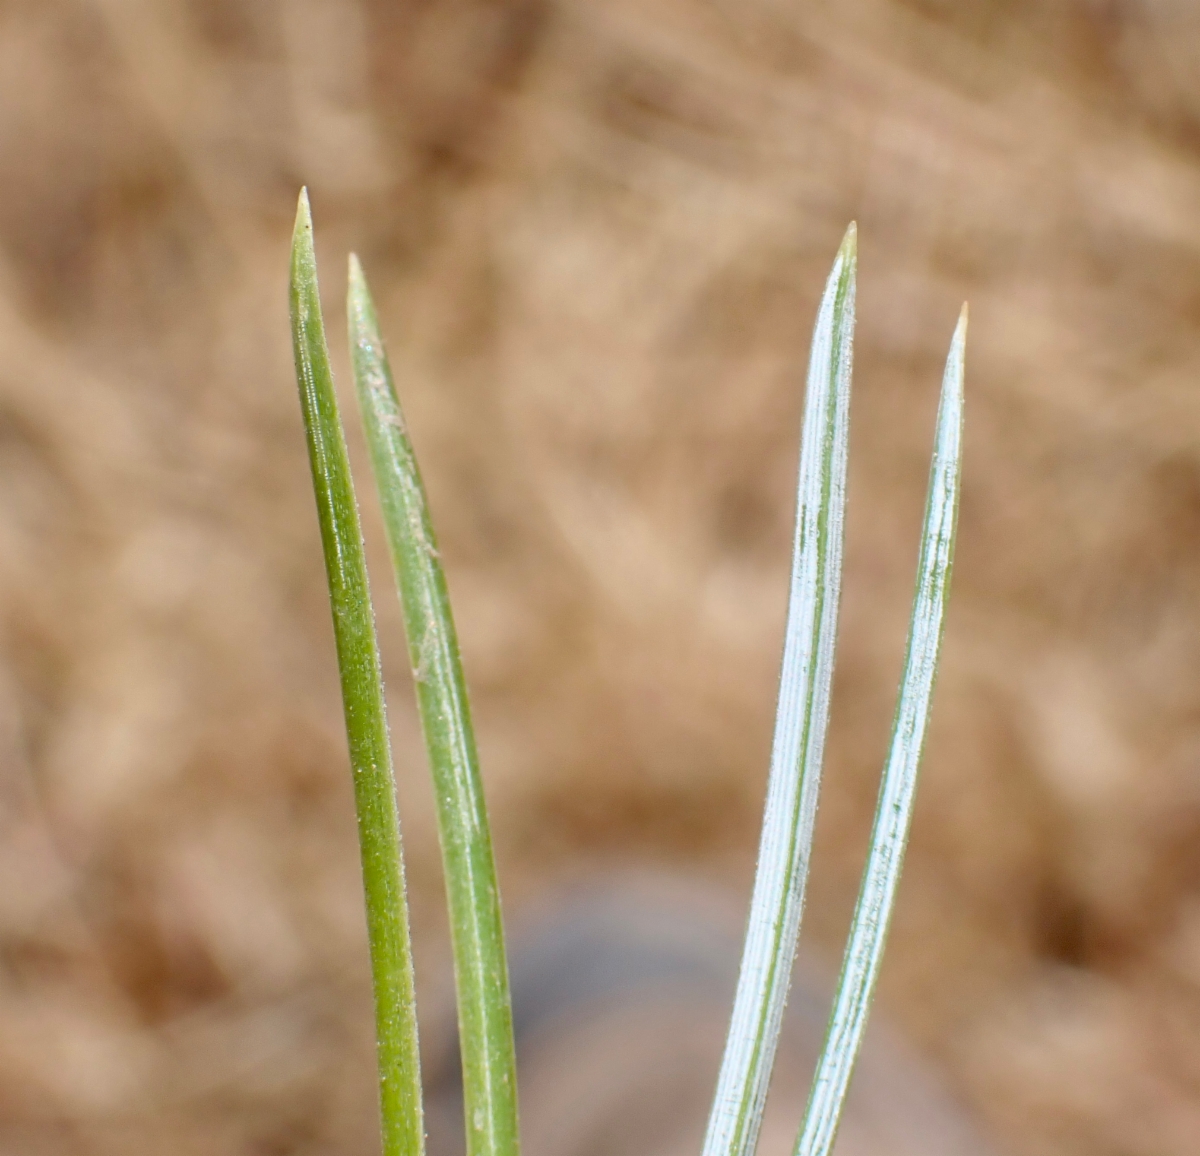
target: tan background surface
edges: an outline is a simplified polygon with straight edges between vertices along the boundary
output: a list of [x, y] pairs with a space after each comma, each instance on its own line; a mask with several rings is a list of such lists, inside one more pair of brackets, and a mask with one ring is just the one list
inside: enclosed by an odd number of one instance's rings
[[[846, 222], [860, 223], [859, 331], [840, 662], [806, 941], [832, 961], [852, 902], [898, 675], [940, 366], [961, 299], [971, 298], [967, 464], [955, 590], [921, 798], [883, 988], [883, 1007], [1013, 1153], [1030, 1156], [1186, 1156], [1200, 1132], [1200, 11], [1183, 0], [708, 2], [386, 0], [8, 0], [0, 19], [0, 1149], [22, 1153], [369, 1151], [373, 1138], [369, 1021], [351, 808], [320, 559], [290, 365], [284, 273], [297, 186], [311, 188], [331, 329], [338, 334], [345, 251], [358, 250], [373, 281], [441, 532], [477, 713], [503, 883], [513, 909], [547, 881], [619, 858], [747, 888], [764, 782], [786, 581], [803, 368], [816, 300]], [[373, 508], [368, 506], [423, 974], [435, 982], [440, 881], [418, 739]]]

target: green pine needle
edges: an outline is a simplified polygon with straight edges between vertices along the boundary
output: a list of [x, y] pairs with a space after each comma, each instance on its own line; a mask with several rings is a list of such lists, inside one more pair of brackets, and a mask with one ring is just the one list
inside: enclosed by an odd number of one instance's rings
[[424, 1148], [420, 1075], [408, 912], [381, 672], [358, 512], [332, 378], [320, 307], [310, 210], [306, 191], [301, 192], [293, 237], [290, 294], [294, 355], [330, 594], [357, 813], [375, 1004], [384, 1156], [420, 1156]]
[[906, 658], [888, 758], [884, 771], [866, 867], [848, 941], [831, 1020], [796, 1149], [796, 1156], [828, 1156], [833, 1147], [843, 1103], [860, 1048], [885, 946], [910, 827], [920, 758], [926, 733], [941, 644], [955, 540], [961, 470], [964, 365], [967, 310], [964, 306], [951, 346], [943, 381]]
[[434, 779], [454, 953], [464, 1085], [467, 1156], [518, 1156], [515, 1058], [505, 949], [490, 833], [466, 689], [447, 588], [421, 480], [398, 401], [371, 297], [358, 260], [351, 256], [348, 303], [349, 336], [355, 379], [403, 612], [420, 715]]
[[851, 225], [839, 250], [824, 293], [814, 331], [805, 402], [794, 553], [780, 689], [764, 819], [746, 939], [731, 1024], [705, 1140], [703, 1156], [750, 1156], [755, 1150], [793, 966], [804, 901], [829, 708], [840, 585], [855, 303], [856, 229]]

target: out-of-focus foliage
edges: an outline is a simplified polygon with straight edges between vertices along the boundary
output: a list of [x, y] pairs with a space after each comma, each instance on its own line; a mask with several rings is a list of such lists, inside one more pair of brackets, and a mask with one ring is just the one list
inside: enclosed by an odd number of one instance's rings
[[[36, 1153], [365, 1150], [374, 1133], [371, 1039], [357, 868], [327, 610], [290, 375], [282, 268], [297, 185], [309, 183], [330, 255], [357, 248], [368, 268], [426, 470], [472, 689], [501, 874], [513, 905], [587, 861], [650, 861], [747, 888], [762, 798], [786, 579], [802, 367], [820, 282], [847, 219], [859, 220], [863, 257], [839, 668], [807, 928], [833, 957], [853, 904], [903, 642], [946, 317], [972, 299], [972, 406], [953, 606], [917, 814], [881, 1002], [1016, 1153], [1061, 1156], [1104, 1150], [1191, 1156], [1200, 1112], [1200, 886], [1196, 719], [1200, 706], [1199, 214], [1197, 11], [1180, 0], [1006, 4], [863, 0], [839, 4], [456, 2], [18, 0], [0, 10], [0, 854], [0, 1141]], [[421, 981], [435, 977], [441, 879], [396, 610], [380, 601]]]

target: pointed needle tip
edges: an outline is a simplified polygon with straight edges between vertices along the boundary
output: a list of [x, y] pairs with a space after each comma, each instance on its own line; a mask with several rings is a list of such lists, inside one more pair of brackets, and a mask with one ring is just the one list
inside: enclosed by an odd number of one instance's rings
[[965, 348], [965, 343], [969, 320], [969, 311], [967, 303], [964, 303], [962, 307], [953, 337], [953, 343], [961, 349]]
[[298, 236], [304, 229], [311, 230], [312, 220], [310, 204], [306, 187], [302, 187], [298, 199], [295, 226], [295, 232]]

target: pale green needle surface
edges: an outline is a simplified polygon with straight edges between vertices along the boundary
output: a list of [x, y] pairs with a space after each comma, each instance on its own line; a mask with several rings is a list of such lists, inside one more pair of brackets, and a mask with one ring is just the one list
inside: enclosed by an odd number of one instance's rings
[[330, 367], [320, 307], [310, 211], [306, 192], [301, 193], [294, 234], [291, 261], [290, 299], [295, 361], [328, 580], [356, 803], [375, 1001], [384, 1156], [419, 1156], [424, 1147], [419, 1062], [408, 913], [381, 673], [358, 513]]
[[454, 952], [463, 1068], [467, 1156], [516, 1156], [518, 1149], [514, 1045], [504, 941], [491, 841], [466, 689], [446, 584], [420, 476], [397, 398], [371, 298], [358, 260], [351, 256], [348, 303], [349, 335], [355, 378], [402, 605], [417, 698], [434, 779]]
[[796, 1149], [797, 1156], [827, 1156], [833, 1148], [842, 1107], [861, 1044], [884, 949], [910, 827], [920, 756], [925, 738], [940, 649], [952, 563], [959, 498], [961, 467], [964, 361], [967, 314], [965, 306], [952, 341], [943, 383], [906, 658], [888, 758], [883, 776], [867, 862], [837, 990], [831, 1020]]
[[795, 544], [776, 725], [756, 876], [732, 1019], [704, 1145], [704, 1156], [749, 1156], [755, 1149], [793, 966], [806, 885], [829, 708], [841, 571], [855, 295], [856, 231], [852, 224], [838, 253], [823, 296], [815, 326], [807, 382], [799, 476]]

